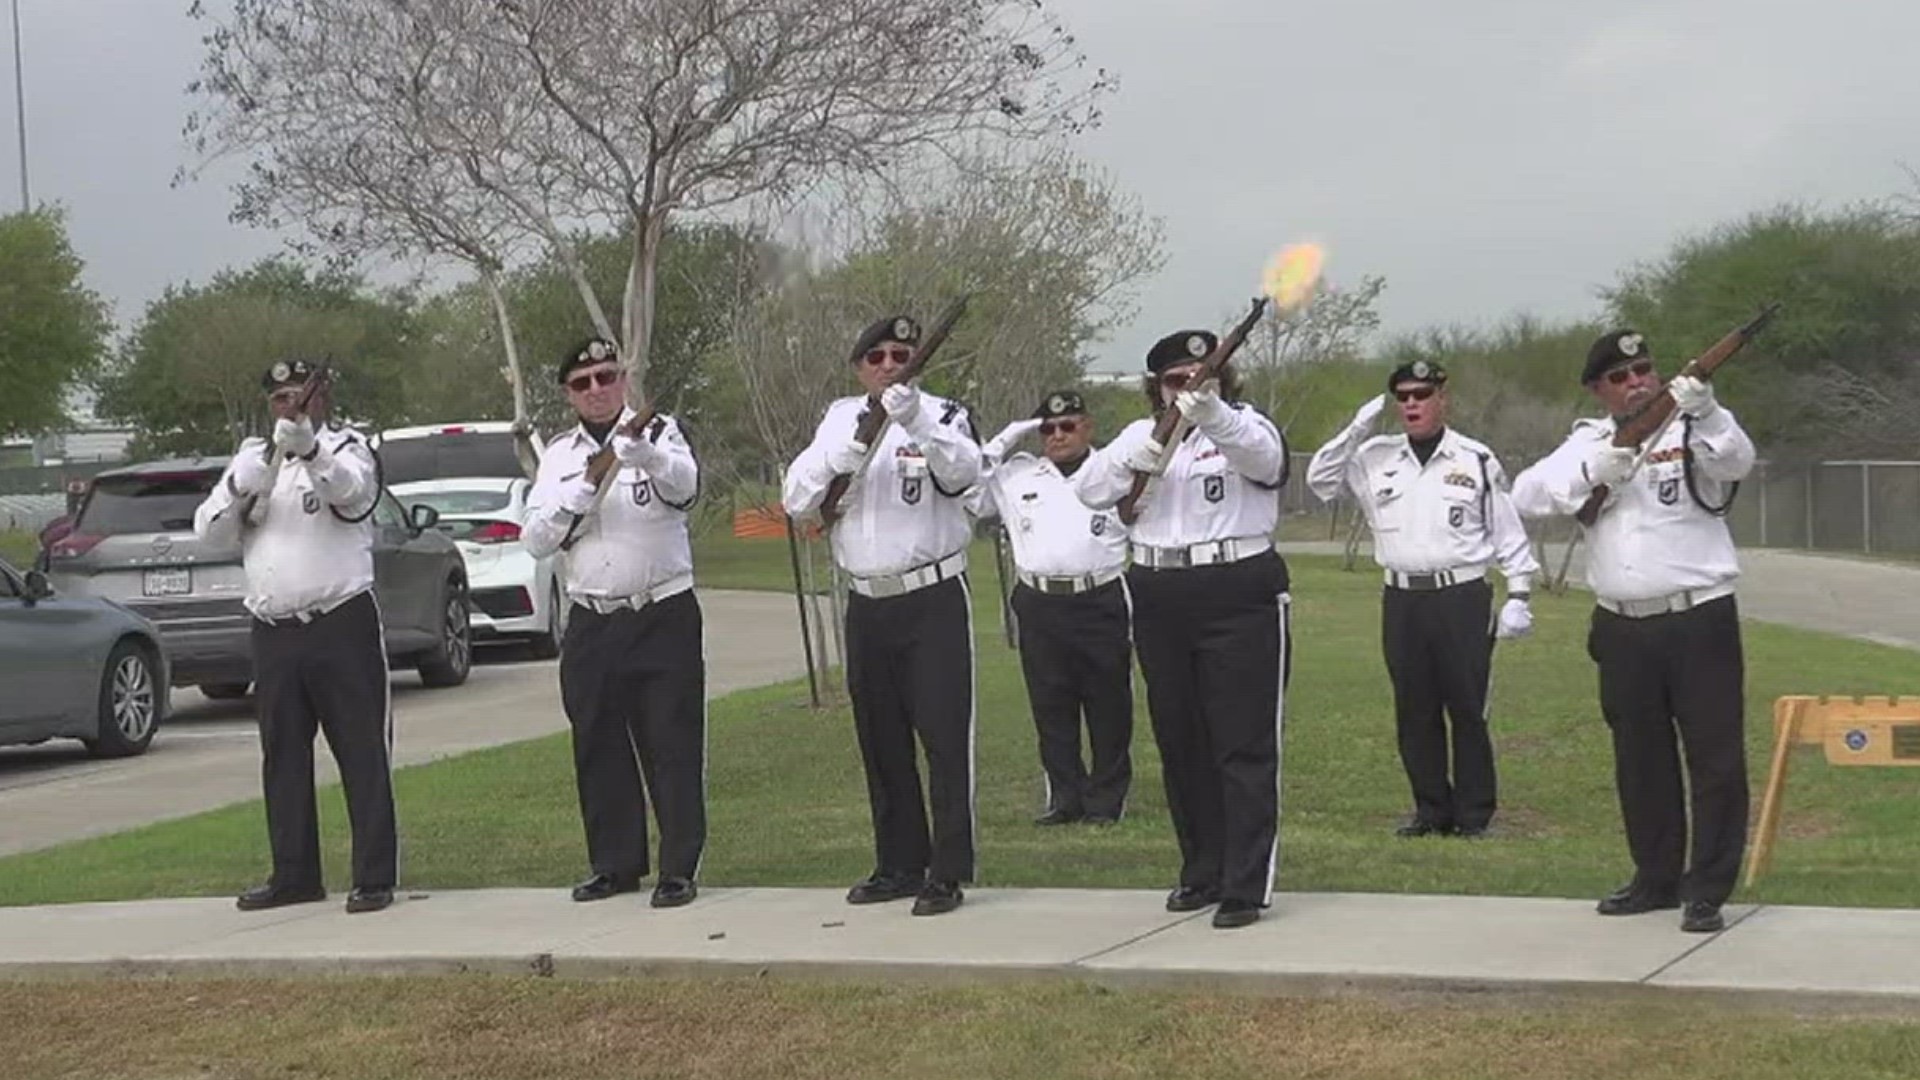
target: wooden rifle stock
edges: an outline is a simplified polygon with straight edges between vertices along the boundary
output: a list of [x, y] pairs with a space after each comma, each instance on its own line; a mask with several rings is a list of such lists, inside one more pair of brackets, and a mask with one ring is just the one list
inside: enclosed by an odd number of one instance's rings
[[[1265, 309], [1266, 297], [1253, 299], [1249, 312], [1205, 358], [1186, 384], [1188, 388], [1197, 388], [1206, 382], [1218, 379], [1225, 366], [1257, 324]], [[1154, 474], [1135, 469], [1130, 490], [1117, 505], [1117, 513], [1124, 523], [1132, 525], [1138, 517], [1138, 505]], [[1163, 446], [1163, 451], [1173, 446], [1182, 430], [1183, 419], [1177, 405], [1170, 405], [1162, 411], [1153, 431], [1153, 440]]]
[[[967, 307], [970, 294], [963, 294], [949, 305], [909, 362], [897, 370], [889, 381], [889, 385], [904, 383], [920, 375], [933, 355], [944, 342]], [[856, 426], [854, 440], [867, 447], [870, 456], [888, 422], [888, 416], [877, 399], [870, 399]], [[831, 527], [841, 516], [838, 505], [851, 485], [853, 474], [838, 474], [830, 481], [819, 510], [822, 521]]]
[[[1707, 381], [1719, 367], [1742, 348], [1765, 327], [1781, 306], [1778, 301], [1764, 306], [1753, 319], [1729, 332], [1683, 368], [1679, 374]], [[1638, 447], [1663, 432], [1673, 416], [1676, 405], [1670, 389], [1664, 387], [1648, 403], [1618, 424], [1611, 444], [1616, 447]], [[1575, 515], [1582, 526], [1592, 526], [1609, 496], [1609, 487], [1603, 484], [1595, 487]]]

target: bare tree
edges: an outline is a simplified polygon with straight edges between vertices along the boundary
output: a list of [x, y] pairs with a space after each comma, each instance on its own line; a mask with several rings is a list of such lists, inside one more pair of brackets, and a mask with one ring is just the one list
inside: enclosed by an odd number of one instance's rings
[[[196, 87], [208, 101], [194, 128], [212, 149], [263, 153], [269, 162], [242, 186], [241, 201], [275, 202], [286, 169], [303, 167], [336, 146], [357, 105], [383, 102], [378, 119], [403, 114], [414, 142], [472, 196], [469, 209], [491, 222], [512, 221], [568, 259], [568, 224], [631, 229], [633, 257], [622, 303], [620, 335], [637, 386], [648, 362], [658, 248], [671, 215], [716, 210], [754, 197], [787, 198], [829, 178], [878, 174], [974, 131], [1020, 136], [1085, 126], [1096, 118], [1094, 103], [1110, 83], [1104, 72], [1086, 73], [1073, 41], [1037, 0], [344, 0], [235, 0], [233, 15], [209, 33], [205, 74]], [[594, 323], [613, 336], [583, 272], [575, 278]], [[289, 153], [295, 144], [316, 148], [317, 154]]]
[[1323, 283], [1311, 303], [1284, 313], [1271, 305], [1235, 359], [1235, 365], [1264, 390], [1264, 407], [1271, 416], [1280, 407], [1283, 380], [1278, 377], [1284, 369], [1302, 364], [1362, 360], [1362, 346], [1382, 321], [1374, 306], [1385, 287], [1384, 277], [1364, 274], [1358, 284], [1347, 289]]

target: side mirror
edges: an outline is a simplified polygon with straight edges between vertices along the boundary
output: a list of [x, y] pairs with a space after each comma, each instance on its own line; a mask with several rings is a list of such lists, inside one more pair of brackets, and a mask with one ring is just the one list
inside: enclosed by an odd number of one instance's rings
[[408, 524], [411, 531], [417, 535], [434, 526], [439, 521], [439, 513], [436, 508], [425, 504], [412, 504], [408, 510]]
[[24, 577], [25, 600], [30, 604], [49, 598], [53, 595], [53, 590], [45, 573], [39, 570], [31, 570]]

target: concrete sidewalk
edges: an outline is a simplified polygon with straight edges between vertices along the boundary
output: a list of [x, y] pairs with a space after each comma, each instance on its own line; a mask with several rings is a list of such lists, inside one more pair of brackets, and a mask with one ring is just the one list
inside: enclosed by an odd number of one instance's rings
[[916, 919], [905, 902], [853, 908], [838, 889], [712, 888], [686, 909], [653, 910], [642, 893], [590, 904], [571, 903], [564, 888], [410, 893], [386, 913], [348, 916], [337, 894], [326, 903], [241, 914], [228, 898], [180, 899], [0, 909], [0, 978], [489, 972], [588, 977], [663, 972], [755, 973], [914, 980], [1068, 978], [1102, 983], [1255, 992], [1320, 993], [1367, 991], [1659, 994], [1703, 992], [1788, 1004], [1920, 1014], [1920, 911], [1731, 906], [1727, 931], [1713, 935], [1684, 935], [1672, 911], [1603, 919], [1587, 900], [1286, 893], [1253, 928], [1212, 930], [1208, 913], [1169, 915], [1158, 891], [975, 889], [957, 913]]

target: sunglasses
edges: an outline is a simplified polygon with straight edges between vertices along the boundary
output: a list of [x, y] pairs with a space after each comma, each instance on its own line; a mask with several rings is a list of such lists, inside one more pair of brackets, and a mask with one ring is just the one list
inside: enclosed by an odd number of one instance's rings
[[1070, 435], [1075, 433], [1080, 427], [1080, 422], [1076, 420], [1065, 419], [1043, 421], [1038, 429], [1043, 436], [1050, 436], [1056, 432]]
[[904, 365], [910, 360], [912, 353], [907, 349], [878, 349], [867, 352], [864, 356], [864, 362], [871, 366], [878, 366], [889, 359], [897, 364]]
[[606, 387], [616, 382], [624, 372], [618, 368], [608, 368], [568, 378], [566, 386], [575, 393], [585, 393], [595, 386]]
[[1632, 377], [1644, 377], [1653, 371], [1654, 366], [1651, 361], [1643, 359], [1635, 362], [1627, 367], [1614, 369], [1607, 372], [1606, 377], [1610, 384], [1617, 386], [1625, 384]]
[[1405, 403], [1413, 401], [1424, 401], [1432, 397], [1437, 389], [1432, 386], [1417, 386], [1406, 389], [1396, 389], [1393, 393], [1396, 400], [1401, 403]]

